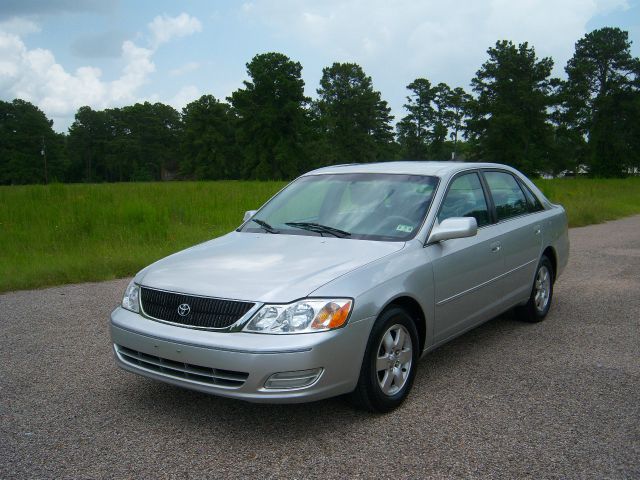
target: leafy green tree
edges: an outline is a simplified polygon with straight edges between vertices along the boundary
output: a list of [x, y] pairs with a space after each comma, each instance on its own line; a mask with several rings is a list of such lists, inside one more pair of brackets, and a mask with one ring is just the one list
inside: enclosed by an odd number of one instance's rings
[[110, 133], [105, 150], [105, 161], [109, 163], [117, 174], [119, 181], [150, 181], [158, 178], [154, 174], [156, 169], [152, 162], [147, 160], [140, 136], [140, 125], [143, 121], [139, 111], [143, 109], [134, 105], [124, 107], [105, 110], [107, 121], [107, 128]]
[[[444, 159], [456, 156], [459, 134], [463, 127], [466, 114], [466, 107], [470, 97], [462, 88], [451, 89], [447, 84], [443, 83], [433, 86], [426, 78], [418, 78], [406, 87], [412, 92], [407, 98], [407, 102], [404, 106], [408, 113], [397, 125], [398, 137], [403, 158], [424, 159], [433, 158]], [[447, 141], [447, 135], [451, 135], [451, 142]]]
[[624, 175], [628, 167], [638, 164], [638, 150], [633, 146], [637, 139], [637, 126], [639, 118], [637, 109], [640, 68], [640, 59], [631, 55], [628, 33], [617, 28], [605, 27], [588, 33], [576, 43], [575, 52], [565, 68], [568, 78], [564, 85], [562, 97], [564, 122], [573, 132], [574, 136], [585, 136], [588, 140], [584, 158], [590, 169], [590, 173], [596, 176], [617, 176]]
[[183, 108], [182, 115], [183, 128], [182, 149], [182, 160], [180, 166], [181, 176], [190, 178], [215, 180], [220, 179], [239, 178], [241, 165], [239, 161], [240, 153], [236, 143], [235, 134], [235, 126], [236, 120], [229, 105], [221, 102], [211, 95], [204, 95]]
[[181, 134], [181, 121], [179, 113], [171, 106], [160, 103], [152, 104], [148, 102], [144, 102], [111, 111], [112, 124], [111, 128], [116, 133], [109, 149], [110, 159], [120, 158], [124, 163], [128, 180], [164, 180], [172, 178], [179, 162], [179, 150]]
[[68, 148], [71, 165], [69, 176], [72, 181], [87, 181], [102, 180], [106, 172], [105, 157], [105, 150], [108, 139], [108, 130], [107, 113], [103, 111], [96, 111], [87, 106], [82, 106], [76, 113], [74, 123], [69, 127], [68, 140]]
[[69, 130], [68, 144], [75, 180], [94, 181], [109, 181], [166, 180], [174, 177], [180, 158], [180, 147], [182, 128], [180, 115], [173, 107], [160, 103], [144, 102], [129, 106], [101, 111], [95, 111], [88, 107], [81, 107], [76, 114], [75, 120]]
[[11, 102], [0, 101], [0, 184], [11, 184], [44, 183], [50, 181], [61, 181], [65, 179], [66, 161], [64, 146], [64, 137], [54, 132], [52, 128], [53, 123], [42, 111], [32, 104], [24, 100], [16, 99]]
[[450, 101], [453, 93], [449, 86], [444, 83], [439, 83], [434, 89], [434, 117], [433, 126], [431, 134], [430, 151], [432, 158], [441, 159], [447, 158], [448, 149], [446, 143], [449, 130], [453, 123], [451, 118], [452, 114], [450, 110]]
[[158, 179], [165, 180], [171, 179], [178, 166], [180, 158], [180, 148], [182, 132], [181, 118], [179, 112], [171, 106], [158, 102], [153, 104], [148, 109], [148, 102], [144, 103], [144, 119], [140, 126], [140, 141], [147, 156], [147, 163], [153, 165]]
[[440, 88], [440, 92], [436, 97], [436, 101], [439, 105], [438, 110], [441, 114], [441, 121], [447, 129], [452, 143], [451, 148], [452, 158], [456, 159], [458, 155], [458, 144], [461, 131], [464, 129], [467, 115], [467, 111], [468, 105], [472, 98], [463, 88], [457, 87], [452, 90], [445, 84], [438, 84], [444, 86]]
[[359, 65], [352, 63], [335, 63], [330, 67], [324, 67], [319, 89], [317, 91], [319, 97], [314, 106], [317, 127], [324, 147], [319, 162], [322, 166], [339, 163], [366, 162], [391, 159], [395, 154], [396, 150], [391, 123], [393, 118], [386, 101], [382, 100], [379, 92], [373, 89], [371, 77], [367, 76]]
[[467, 123], [467, 133], [470, 139], [473, 156], [478, 159], [512, 165], [530, 175], [548, 169], [551, 162], [552, 129], [548, 121], [548, 108], [552, 102], [550, 78], [553, 62], [549, 57], [538, 59], [533, 48], [525, 42], [517, 46], [509, 41], [498, 41], [495, 46], [488, 49], [489, 60], [485, 62], [472, 80], [472, 87], [477, 96], [469, 105], [470, 118]]
[[566, 108], [567, 91], [566, 82], [560, 79], [555, 78], [551, 80], [552, 91], [551, 95], [553, 99], [550, 109], [550, 118], [552, 125], [553, 132], [552, 149], [552, 159], [549, 173], [555, 176], [565, 171], [576, 172], [580, 171], [581, 166], [586, 164], [587, 143], [586, 138], [575, 126], [575, 119], [571, 119]]
[[404, 158], [415, 160], [426, 160], [429, 156], [433, 125], [436, 113], [433, 104], [436, 93], [428, 79], [418, 78], [405, 87], [411, 92], [406, 98], [407, 102], [404, 106], [408, 113], [396, 126], [402, 154]]
[[239, 143], [244, 153], [244, 161], [243, 172], [246, 177], [262, 179], [285, 179], [295, 177], [305, 168], [303, 154], [308, 119], [305, 107], [309, 99], [304, 95], [304, 82], [301, 77], [302, 66], [280, 53], [266, 53], [255, 56], [246, 66], [250, 81], [244, 81], [244, 88], [233, 92], [229, 99], [237, 116], [237, 130]]
[[399, 145], [396, 143], [392, 125], [394, 117], [391, 113], [391, 109], [385, 100], [379, 100], [375, 106], [375, 120], [374, 127], [372, 131], [372, 135], [376, 149], [376, 160], [381, 161], [387, 161], [396, 159], [399, 152]]

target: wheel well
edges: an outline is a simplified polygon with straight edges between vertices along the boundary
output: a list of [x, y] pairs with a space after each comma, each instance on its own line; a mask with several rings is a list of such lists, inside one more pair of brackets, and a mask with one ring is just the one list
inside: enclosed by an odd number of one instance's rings
[[397, 306], [406, 310], [414, 321], [418, 334], [420, 345], [420, 352], [424, 349], [426, 338], [426, 322], [424, 314], [420, 305], [415, 299], [406, 296], [396, 298], [388, 304], [386, 308], [390, 306]]
[[553, 275], [554, 281], [557, 274], [557, 260], [555, 250], [550, 246], [548, 246], [543, 252], [543, 256], [546, 256], [550, 261], [552, 265], [553, 269]]

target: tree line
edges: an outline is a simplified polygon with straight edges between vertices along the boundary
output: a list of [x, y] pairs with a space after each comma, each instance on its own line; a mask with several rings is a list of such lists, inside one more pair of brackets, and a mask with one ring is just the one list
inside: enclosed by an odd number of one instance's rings
[[54, 133], [51, 122], [39, 108], [23, 100], [0, 101], [0, 185], [49, 182], [105, 182], [183, 179], [290, 179], [307, 170], [326, 165], [403, 159], [489, 161], [511, 165], [530, 175], [585, 172], [598, 177], [620, 177], [640, 168], [640, 59], [631, 55], [628, 32], [608, 27], [592, 31], [576, 42], [574, 54], [565, 67], [566, 80], [551, 77], [553, 59], [537, 57], [533, 45], [501, 40], [487, 50], [488, 57], [471, 81], [471, 93], [420, 77], [408, 84], [404, 115], [395, 125], [388, 104], [374, 88], [372, 80], [356, 63], [336, 63], [323, 69], [316, 100], [305, 97], [301, 64], [280, 53], [257, 54], [247, 65], [248, 80], [224, 101], [207, 94], [185, 106], [181, 112], [166, 104], [149, 102], [98, 111], [86, 106], [80, 108], [66, 134]]

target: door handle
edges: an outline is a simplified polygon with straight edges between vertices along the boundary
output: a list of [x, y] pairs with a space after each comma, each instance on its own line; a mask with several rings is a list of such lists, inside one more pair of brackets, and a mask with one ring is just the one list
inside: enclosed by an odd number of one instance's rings
[[492, 253], [496, 253], [500, 251], [501, 247], [501, 244], [498, 240], [490, 245], [490, 248]]
[[540, 225], [535, 225], [534, 227], [534, 231], [535, 235], [539, 235], [541, 233], [541, 229]]

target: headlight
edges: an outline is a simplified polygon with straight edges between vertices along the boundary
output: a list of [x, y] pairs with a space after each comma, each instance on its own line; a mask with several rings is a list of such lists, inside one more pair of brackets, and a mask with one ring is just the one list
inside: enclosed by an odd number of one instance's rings
[[281, 305], [264, 305], [251, 319], [244, 328], [245, 331], [258, 333], [275, 334], [289, 334], [325, 331], [341, 327], [346, 323], [353, 304], [351, 299], [305, 299], [291, 304]]
[[140, 309], [139, 304], [139, 294], [140, 290], [138, 284], [137, 286], [132, 280], [127, 287], [124, 294], [122, 302], [122, 307], [126, 309], [134, 312], [139, 313]]

